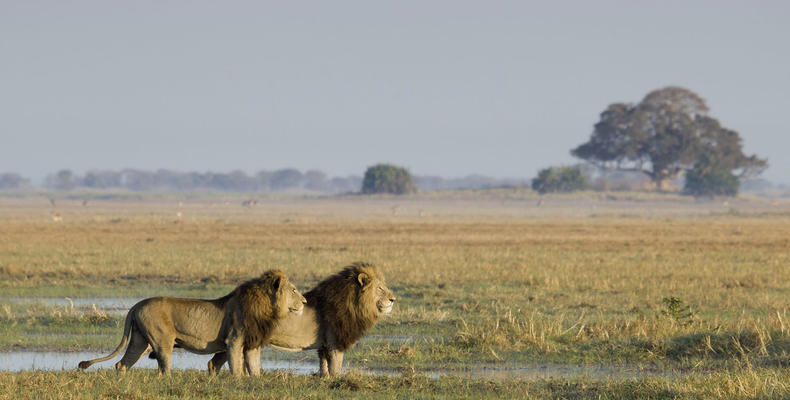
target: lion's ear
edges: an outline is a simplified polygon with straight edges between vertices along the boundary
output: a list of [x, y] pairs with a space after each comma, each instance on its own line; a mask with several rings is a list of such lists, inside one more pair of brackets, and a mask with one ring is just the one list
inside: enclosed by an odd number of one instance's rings
[[275, 291], [279, 290], [281, 283], [281, 282], [283, 278], [281, 277], [276, 277], [276, 278], [273, 283], [273, 288]]
[[357, 277], [359, 284], [363, 287], [370, 283], [371, 279], [371, 278], [367, 273], [363, 272], [361, 272]]

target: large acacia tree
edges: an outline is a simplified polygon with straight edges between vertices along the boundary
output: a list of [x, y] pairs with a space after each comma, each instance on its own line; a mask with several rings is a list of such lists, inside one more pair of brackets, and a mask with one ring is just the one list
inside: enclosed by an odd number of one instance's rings
[[661, 189], [666, 181], [674, 178], [693, 167], [695, 163], [703, 154], [716, 159], [720, 165], [742, 177], [754, 177], [767, 167], [767, 161], [754, 155], [748, 156], [743, 153], [740, 137], [737, 132], [722, 127], [718, 121], [708, 115], [708, 108], [703, 99], [690, 90], [679, 87], [668, 87], [650, 92], [639, 104], [615, 103], [610, 105], [602, 112], [589, 141], [572, 150], [571, 154], [605, 169], [643, 172]]

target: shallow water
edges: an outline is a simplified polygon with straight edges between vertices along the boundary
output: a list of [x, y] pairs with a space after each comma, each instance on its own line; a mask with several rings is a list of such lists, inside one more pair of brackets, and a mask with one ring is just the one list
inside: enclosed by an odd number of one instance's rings
[[[435, 379], [450, 376], [496, 380], [509, 379], [547, 379], [551, 378], [572, 379], [580, 378], [603, 379], [638, 379], [649, 376], [673, 379], [680, 377], [682, 373], [675, 371], [661, 371], [641, 370], [626, 366], [583, 366], [560, 364], [509, 364], [495, 365], [474, 365], [464, 369], [442, 369], [436, 368], [413, 371]], [[76, 370], [78, 362], [107, 355], [99, 352], [47, 352], [21, 351], [0, 353], [0, 370], [7, 371], [44, 370]], [[271, 371], [279, 370], [302, 375], [315, 374], [318, 370], [318, 362], [317, 358], [308, 360], [280, 360], [264, 358], [261, 365], [264, 370]], [[193, 369], [205, 371], [209, 356], [192, 354], [187, 352], [176, 350], [173, 354], [171, 365], [173, 369]], [[382, 368], [368, 368], [352, 363], [347, 363], [344, 367], [344, 371], [352, 370], [366, 374], [393, 376], [401, 376], [403, 370]], [[157, 369], [157, 362], [145, 356], [135, 364], [134, 368]], [[93, 365], [88, 370], [113, 368], [119, 357]]]
[[[513, 378], [527, 379], [565, 378], [569, 379], [585, 377], [595, 379], [637, 379], [647, 376], [667, 378], [680, 377], [680, 372], [645, 370], [625, 365], [583, 365], [520, 363], [503, 363], [499, 364], [472, 365], [463, 369], [453, 369], [431, 368], [414, 371], [432, 378], [440, 378], [444, 376], [458, 376], [496, 380]], [[52, 370], [75, 369], [79, 361], [100, 357], [108, 354], [99, 352], [47, 352], [26, 351], [22, 352], [0, 352], [0, 370], [12, 371], [29, 370]], [[23, 304], [43, 304], [49, 306], [63, 306], [79, 312], [93, 312], [94, 306], [101, 311], [113, 314], [125, 314], [130, 307], [142, 299], [131, 297], [92, 297], [68, 299], [61, 297], [0, 297], [0, 302]], [[311, 374], [318, 371], [318, 358], [308, 357], [309, 361], [266, 359], [273, 356], [268, 349], [264, 349], [262, 367], [267, 370], [289, 370], [297, 374]], [[210, 357], [176, 350], [173, 355], [172, 367], [176, 369], [191, 369], [206, 370], [206, 364]], [[378, 342], [383, 341], [398, 344], [414, 341], [414, 337], [406, 335], [370, 335], [362, 339], [363, 342], [371, 341]], [[351, 363], [346, 363], [344, 370], [352, 368], [359, 372], [381, 375], [398, 376], [403, 372], [396, 369], [379, 368], [373, 369]], [[156, 361], [144, 357], [133, 367], [157, 368]], [[119, 358], [92, 366], [91, 368], [112, 368]], [[62, 338], [71, 334], [61, 334]]]
[[[100, 352], [48, 352], [20, 351], [18, 352], [0, 352], [0, 370], [7, 371], [46, 370], [76, 370], [80, 361], [98, 358], [107, 354]], [[312, 361], [268, 360], [264, 359], [261, 366], [265, 370], [285, 370], [297, 374], [310, 374], [318, 371], [318, 360]], [[210, 355], [198, 355], [176, 350], [173, 354], [171, 365], [172, 369], [195, 369], [205, 371], [207, 363], [210, 359]], [[132, 368], [146, 368], [153, 369], [157, 368], [157, 361], [144, 356]], [[114, 368], [114, 363], [121, 359], [120, 355], [116, 358], [100, 363], [95, 364], [87, 370], [97, 369]]]
[[93, 311], [94, 304], [100, 311], [113, 314], [124, 314], [136, 303], [145, 298], [133, 297], [77, 297], [73, 298], [57, 297], [0, 297], [0, 303], [29, 304], [42, 304], [46, 306], [62, 306], [68, 308], [72, 308], [76, 311]]

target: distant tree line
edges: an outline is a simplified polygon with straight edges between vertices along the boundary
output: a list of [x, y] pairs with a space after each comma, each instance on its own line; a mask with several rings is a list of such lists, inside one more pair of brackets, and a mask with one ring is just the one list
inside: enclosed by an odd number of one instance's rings
[[239, 170], [226, 173], [204, 172], [182, 172], [164, 169], [150, 171], [135, 169], [113, 170], [91, 170], [81, 176], [67, 169], [49, 175], [45, 178], [44, 187], [55, 190], [71, 190], [79, 188], [98, 189], [126, 189], [136, 191], [156, 191], [167, 190], [176, 191], [209, 190], [240, 192], [274, 192], [290, 190], [303, 190], [323, 192], [346, 192], [359, 190], [362, 178], [355, 176], [329, 178], [325, 173], [315, 170], [301, 171], [291, 168], [272, 171], [264, 170], [252, 175]]
[[[210, 190], [236, 192], [260, 192], [264, 193], [300, 190], [328, 193], [361, 192], [363, 177], [354, 175], [343, 177], [330, 177], [322, 171], [314, 170], [302, 171], [290, 168], [271, 171], [265, 170], [251, 175], [238, 170], [227, 173], [205, 172], [181, 172], [164, 169], [153, 171], [134, 169], [112, 170], [92, 170], [82, 175], [76, 173], [69, 169], [63, 169], [48, 175], [43, 182], [43, 187], [52, 190], [104, 189], [108, 190], [121, 189], [136, 191], [179, 191]], [[500, 179], [476, 175], [460, 178], [444, 178], [436, 176], [413, 176], [413, 184], [422, 191], [461, 189], [473, 189], [524, 185], [526, 180]], [[32, 187], [31, 181], [16, 173], [0, 173], [0, 190], [12, 190]]]
[[0, 189], [14, 189], [22, 187], [29, 185], [29, 180], [23, 177], [16, 173], [0, 173]]
[[[246, 192], [274, 192], [290, 190], [303, 190], [334, 193], [350, 192], [403, 194], [444, 189], [472, 189], [531, 185], [538, 193], [567, 192], [586, 189], [603, 190], [645, 190], [647, 185], [658, 190], [674, 190], [682, 184], [684, 193], [696, 196], [736, 195], [743, 181], [752, 181], [752, 188], [771, 186], [754, 180], [769, 165], [766, 159], [744, 153], [740, 135], [736, 131], [723, 127], [718, 120], [708, 115], [708, 106], [700, 96], [685, 88], [672, 86], [649, 92], [640, 103], [612, 103], [602, 112], [588, 141], [571, 150], [572, 155], [584, 161], [583, 165], [544, 168], [532, 182], [496, 179], [475, 175], [450, 180], [434, 176], [413, 176], [406, 168], [388, 164], [378, 164], [367, 168], [364, 177], [353, 176], [329, 178], [325, 173], [315, 170], [304, 172], [292, 168], [259, 172], [251, 176], [238, 170], [227, 173], [179, 172], [161, 169], [154, 172], [134, 169], [116, 170], [93, 170], [80, 177], [67, 168], [47, 176], [44, 187], [55, 190], [70, 190], [78, 188], [105, 189], [120, 188], [137, 191], [168, 190], [180, 191], [207, 190]], [[28, 180], [14, 173], [0, 174], [0, 189], [11, 189], [29, 186]]]

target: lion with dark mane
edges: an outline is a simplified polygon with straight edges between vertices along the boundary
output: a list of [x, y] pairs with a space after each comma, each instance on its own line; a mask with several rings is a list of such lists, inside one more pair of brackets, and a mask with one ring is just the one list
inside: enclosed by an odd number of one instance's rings
[[[319, 355], [321, 376], [338, 376], [341, 372], [344, 353], [352, 347], [382, 316], [391, 312], [396, 299], [394, 295], [387, 287], [383, 275], [378, 268], [368, 263], [356, 262], [346, 267], [338, 273], [322, 281], [314, 288], [305, 294], [307, 301], [304, 311], [301, 315], [290, 315], [279, 322], [273, 331], [268, 344], [277, 349], [291, 351], [300, 351], [310, 349], [317, 349]], [[208, 364], [209, 372], [218, 372], [228, 357], [224, 351], [216, 354]]]
[[272, 270], [265, 273], [260, 277], [243, 283], [226, 296], [212, 300], [159, 297], [145, 299], [133, 305], [126, 317], [121, 342], [115, 350], [107, 356], [79, 363], [79, 368], [85, 369], [95, 363], [112, 359], [126, 346], [126, 352], [115, 368], [123, 371], [135, 364], [141, 356], [150, 350], [157, 361], [161, 373], [169, 373], [172, 351], [175, 346], [197, 354], [213, 354], [220, 351], [227, 352], [231, 371], [234, 375], [242, 375], [245, 371], [256, 376], [260, 370], [260, 347], [267, 345], [278, 322], [290, 315], [301, 315], [306, 301], [283, 272]]

